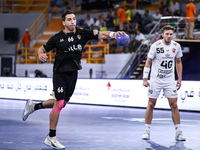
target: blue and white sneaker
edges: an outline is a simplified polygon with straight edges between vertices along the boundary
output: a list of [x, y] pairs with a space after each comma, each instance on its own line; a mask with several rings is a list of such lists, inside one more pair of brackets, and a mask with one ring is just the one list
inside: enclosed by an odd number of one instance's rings
[[149, 140], [150, 138], [150, 130], [145, 129], [144, 134], [142, 136], [142, 140]]
[[176, 131], [175, 139], [178, 141], [185, 141], [187, 139], [183, 136], [182, 131]]
[[24, 112], [23, 110], [22, 116], [22, 120], [25, 121], [26, 121], [26, 120], [30, 114], [34, 112], [34, 110], [35, 104], [32, 100], [28, 99], [25, 105]]
[[65, 149], [65, 146], [61, 144], [60, 143], [56, 137], [57, 136], [51, 137], [48, 135], [44, 142], [45, 145], [49, 146], [54, 149]]

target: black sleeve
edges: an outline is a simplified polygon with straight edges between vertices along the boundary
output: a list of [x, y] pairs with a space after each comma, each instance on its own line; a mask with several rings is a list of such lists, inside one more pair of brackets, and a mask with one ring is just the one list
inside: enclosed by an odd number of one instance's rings
[[54, 40], [54, 36], [52, 36], [47, 42], [47, 43], [43, 45], [44, 48], [46, 52], [48, 52], [54, 49], [55, 47], [55, 46], [54, 42], [55, 44]]
[[100, 33], [99, 30], [89, 30], [85, 29], [84, 32], [85, 35], [87, 35], [87, 39], [89, 40], [94, 39], [94, 40], [98, 40], [99, 34]]

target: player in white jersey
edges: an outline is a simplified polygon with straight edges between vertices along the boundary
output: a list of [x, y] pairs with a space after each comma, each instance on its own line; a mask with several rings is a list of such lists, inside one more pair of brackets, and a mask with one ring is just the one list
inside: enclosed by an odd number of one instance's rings
[[[145, 130], [143, 136], [142, 134], [142, 139], [145, 140], [149, 140], [150, 138], [150, 127], [153, 116], [153, 111], [160, 93], [162, 89], [164, 94], [168, 99], [171, 108], [172, 114], [172, 119], [174, 123], [176, 132], [175, 137], [176, 140], [180, 141], [184, 141], [186, 140], [182, 133], [181, 129], [180, 128], [180, 116], [179, 111], [177, 105], [177, 96], [178, 98], [177, 90], [181, 87], [182, 75], [182, 65], [181, 58], [183, 54], [180, 46], [177, 42], [173, 41], [172, 41], [174, 29], [175, 28], [169, 25], [167, 25], [163, 27], [162, 39], [152, 44], [152, 45], [148, 54], [147, 60], [143, 71], [143, 86], [148, 87], [149, 87], [148, 92], [149, 101], [146, 109], [145, 116]], [[175, 84], [175, 80], [174, 69], [176, 65], [176, 69], [178, 77], [177, 84]], [[147, 81], [150, 70], [151, 66], [150, 82]]]

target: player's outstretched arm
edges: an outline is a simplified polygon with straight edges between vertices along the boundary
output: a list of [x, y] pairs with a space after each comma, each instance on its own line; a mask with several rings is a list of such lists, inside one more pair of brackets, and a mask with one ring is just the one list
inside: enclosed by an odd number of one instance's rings
[[45, 62], [48, 57], [46, 54], [44, 49], [42, 45], [38, 50], [38, 53], [37, 51], [39, 59], [43, 62]]
[[177, 84], [176, 83], [177, 89], [178, 90], [179, 90], [181, 86], [182, 76], [182, 63], [181, 58], [176, 58], [176, 69], [178, 77]]
[[117, 36], [118, 34], [119, 36], [125, 34], [127, 34], [123, 31], [119, 31], [115, 32], [109, 31], [100, 31], [99, 35], [99, 39], [106, 39], [115, 38], [116, 40]]
[[143, 70], [143, 86], [147, 87], [151, 85], [150, 84], [147, 80], [149, 75], [151, 63], [152, 63], [152, 58], [151, 60], [148, 56], [147, 58], [147, 62], [146, 60], [145, 66]]

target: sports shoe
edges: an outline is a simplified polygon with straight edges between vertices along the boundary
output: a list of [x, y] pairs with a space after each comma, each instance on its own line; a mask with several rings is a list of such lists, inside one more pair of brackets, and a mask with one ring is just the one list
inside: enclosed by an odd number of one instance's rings
[[34, 112], [34, 110], [35, 104], [32, 100], [28, 99], [25, 105], [25, 106], [22, 116], [22, 120], [25, 121], [26, 121], [26, 120], [30, 114]]
[[185, 141], [187, 139], [183, 136], [182, 131], [177, 131], [175, 137], [176, 140], [179, 141]]
[[145, 140], [149, 140], [150, 138], [150, 130], [145, 129], [143, 136], [142, 134], [142, 139]]
[[45, 145], [49, 146], [54, 149], [65, 149], [65, 146], [61, 144], [60, 143], [56, 137], [57, 136], [51, 137], [48, 135], [44, 142]]

